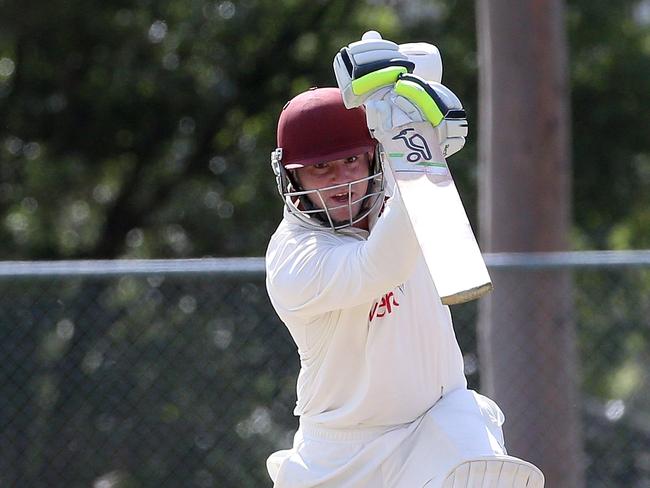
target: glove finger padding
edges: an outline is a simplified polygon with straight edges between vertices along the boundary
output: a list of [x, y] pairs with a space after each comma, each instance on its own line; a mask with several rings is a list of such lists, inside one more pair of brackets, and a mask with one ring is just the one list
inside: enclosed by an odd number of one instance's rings
[[427, 121], [428, 121], [435, 127], [441, 123], [445, 118], [466, 118], [465, 112], [462, 107], [461, 103], [457, 96], [442, 84], [434, 82], [428, 82], [417, 76], [408, 74], [400, 76], [394, 88], [396, 94], [402, 96], [416, 105]]
[[447, 87], [439, 83], [426, 81], [414, 75], [401, 75], [394, 88], [395, 94], [399, 96], [396, 102], [404, 112], [409, 113], [413, 118], [412, 111], [408, 111], [407, 104], [411, 103], [420, 112], [422, 119], [428, 121], [435, 128], [443, 155], [447, 157], [459, 151], [464, 145], [468, 130], [466, 114], [458, 97]]
[[390, 87], [395, 83], [400, 75], [412, 72], [415, 66], [413, 62], [408, 60], [407, 56], [399, 51], [399, 46], [393, 42], [381, 38], [378, 33], [372, 31], [364, 34], [362, 40], [354, 42], [343, 48], [335, 57], [333, 65], [338, 86], [341, 91], [344, 103], [347, 108], [353, 108], [362, 105], [368, 97], [381, 88]]

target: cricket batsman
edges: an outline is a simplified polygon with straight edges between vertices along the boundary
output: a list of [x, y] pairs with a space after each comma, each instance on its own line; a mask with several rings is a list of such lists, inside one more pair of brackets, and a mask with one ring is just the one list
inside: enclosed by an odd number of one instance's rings
[[[297, 345], [301, 367], [297, 383], [297, 402], [294, 412], [300, 419], [292, 448], [271, 454], [266, 465], [276, 488], [450, 488], [454, 487], [543, 488], [543, 475], [534, 465], [507, 455], [502, 430], [504, 415], [494, 401], [467, 388], [462, 356], [454, 332], [449, 308], [441, 303], [399, 193], [390, 177], [389, 160], [382, 152], [384, 133], [429, 119], [433, 109], [456, 119], [431, 121], [445, 157], [463, 148], [466, 126], [460, 102], [447, 87], [417, 77], [419, 63], [442, 70], [436, 48], [418, 60], [408, 49], [372, 34], [342, 49], [334, 61], [338, 88], [313, 88], [288, 101], [280, 115], [277, 130], [277, 148], [272, 154], [272, 165], [285, 208], [283, 219], [270, 241], [266, 255], [267, 287], [272, 304]], [[398, 85], [406, 80], [423, 86], [421, 91], [401, 90]]]

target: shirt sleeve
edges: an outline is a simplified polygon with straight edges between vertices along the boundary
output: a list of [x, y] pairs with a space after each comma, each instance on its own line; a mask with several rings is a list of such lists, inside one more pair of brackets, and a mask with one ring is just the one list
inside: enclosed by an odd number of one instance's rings
[[407, 214], [398, 192], [387, 201], [383, 212], [366, 241], [342, 242], [335, 235], [324, 233], [311, 233], [304, 239], [288, 239], [275, 249], [271, 245], [267, 254], [267, 285], [272, 302], [286, 311], [305, 317], [312, 316], [335, 310], [349, 308], [370, 301], [407, 280], [413, 272], [420, 250]]

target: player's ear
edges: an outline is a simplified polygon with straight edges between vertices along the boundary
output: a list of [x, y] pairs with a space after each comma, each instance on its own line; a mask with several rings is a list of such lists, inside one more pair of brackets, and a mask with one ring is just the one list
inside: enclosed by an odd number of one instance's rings
[[293, 169], [295, 170], [290, 170], [287, 172], [290, 180], [295, 190], [299, 191], [302, 189], [299, 178], [298, 170]]

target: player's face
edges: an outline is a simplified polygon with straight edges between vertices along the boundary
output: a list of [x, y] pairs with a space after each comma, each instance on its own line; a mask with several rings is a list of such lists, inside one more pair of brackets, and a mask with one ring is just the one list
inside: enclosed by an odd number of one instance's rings
[[[316, 208], [327, 208], [332, 219], [337, 222], [349, 221], [350, 211], [347, 203], [357, 201], [364, 197], [367, 193], [369, 182], [368, 180], [361, 181], [348, 186], [344, 184], [370, 176], [370, 153], [363, 153], [351, 157], [321, 163], [296, 170], [296, 176], [303, 190], [326, 189], [319, 192], [323, 200], [317, 194], [308, 196]], [[357, 216], [364, 202], [360, 201], [352, 204], [352, 217]], [[345, 185], [330, 189], [326, 188], [337, 185]]]

